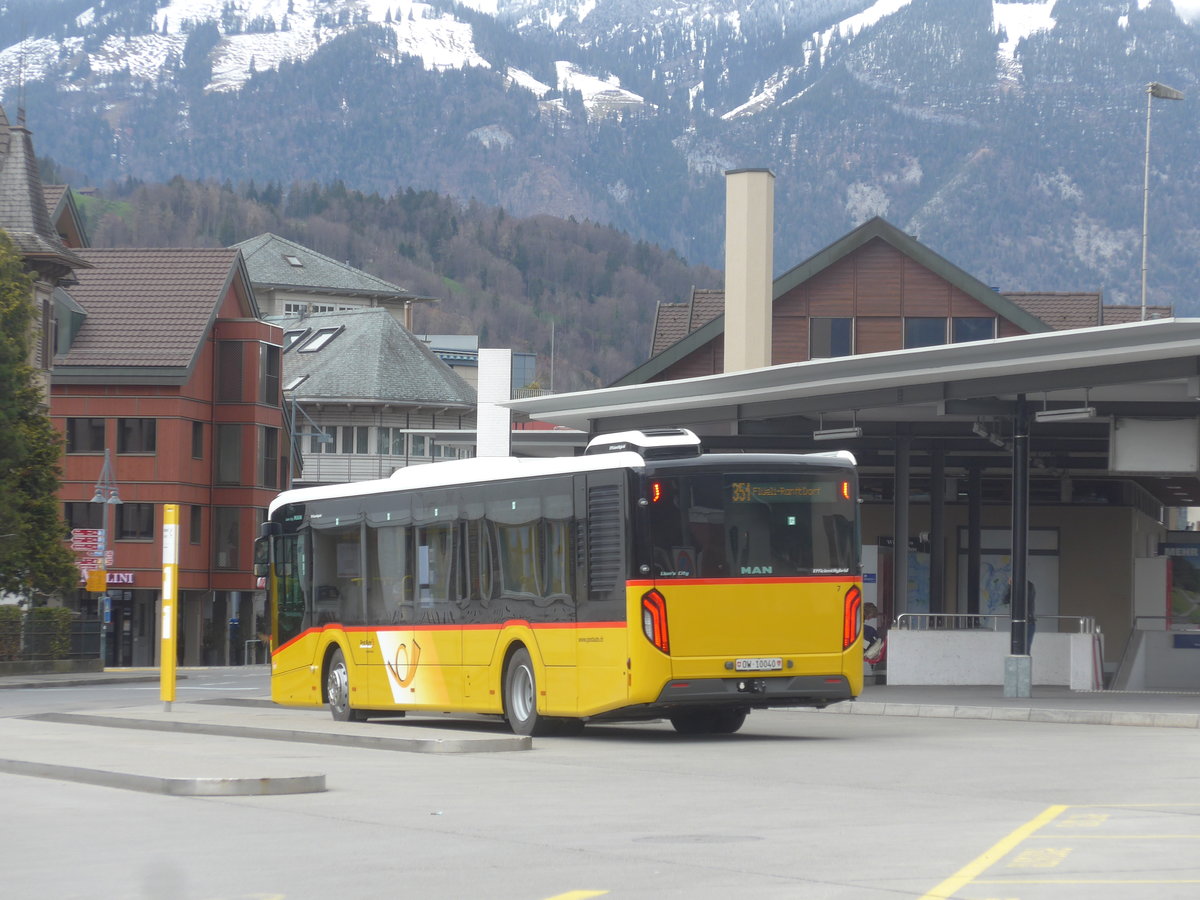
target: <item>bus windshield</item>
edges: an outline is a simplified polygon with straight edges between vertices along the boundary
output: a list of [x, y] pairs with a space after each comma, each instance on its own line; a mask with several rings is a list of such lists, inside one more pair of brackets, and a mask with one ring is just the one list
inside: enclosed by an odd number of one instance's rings
[[854, 481], [844, 473], [792, 471], [788, 472], [736, 472], [656, 475], [646, 480], [643, 496], [647, 502], [646, 538], [652, 554], [651, 571], [656, 578], [772, 578], [857, 573]]

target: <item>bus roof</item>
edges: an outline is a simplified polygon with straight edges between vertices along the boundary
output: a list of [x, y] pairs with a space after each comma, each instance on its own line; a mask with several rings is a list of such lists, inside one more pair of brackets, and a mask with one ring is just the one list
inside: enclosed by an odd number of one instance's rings
[[705, 461], [737, 459], [757, 463], [768, 461], [773, 457], [795, 459], [802, 457], [814, 463], [849, 467], [855, 464], [854, 456], [845, 451], [803, 454], [713, 454], [681, 459], [647, 461], [636, 451], [620, 451], [586, 456], [542, 458], [484, 457], [408, 466], [398, 469], [388, 478], [293, 489], [279, 494], [270, 505], [269, 516], [283, 505], [327, 499], [369, 495], [401, 490], [418, 490], [436, 487], [617, 469], [639, 469], [666, 464], [703, 465]]

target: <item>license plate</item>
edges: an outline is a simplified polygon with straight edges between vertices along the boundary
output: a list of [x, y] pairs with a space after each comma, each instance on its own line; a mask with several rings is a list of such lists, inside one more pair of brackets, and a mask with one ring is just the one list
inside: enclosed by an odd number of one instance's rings
[[735, 660], [735, 671], [766, 671], [781, 670], [783, 667], [783, 659], [775, 656], [770, 658], [740, 658]]

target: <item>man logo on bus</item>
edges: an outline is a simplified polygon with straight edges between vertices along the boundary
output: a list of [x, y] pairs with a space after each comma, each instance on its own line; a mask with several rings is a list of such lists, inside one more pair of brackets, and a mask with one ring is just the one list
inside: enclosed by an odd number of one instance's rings
[[769, 566], [742, 566], [740, 570], [740, 574], [745, 575], [769, 575], [773, 574], [773, 567]]

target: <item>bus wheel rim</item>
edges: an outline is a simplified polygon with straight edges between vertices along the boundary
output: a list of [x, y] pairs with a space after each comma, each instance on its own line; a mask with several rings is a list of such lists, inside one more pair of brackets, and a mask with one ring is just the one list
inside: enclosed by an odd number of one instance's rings
[[338, 710], [345, 707], [348, 701], [348, 679], [345, 667], [339, 664], [334, 666], [330, 671], [328, 686], [329, 703]]
[[514, 712], [519, 720], [523, 721], [529, 718], [534, 707], [533, 694], [533, 680], [531, 671], [525, 666], [520, 666], [515, 674], [513, 697]]

